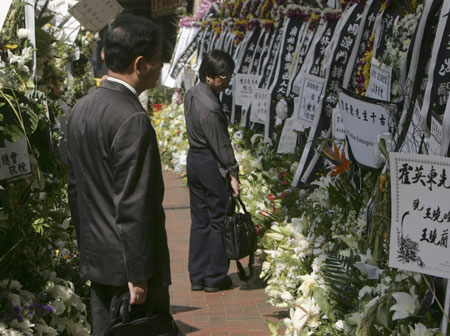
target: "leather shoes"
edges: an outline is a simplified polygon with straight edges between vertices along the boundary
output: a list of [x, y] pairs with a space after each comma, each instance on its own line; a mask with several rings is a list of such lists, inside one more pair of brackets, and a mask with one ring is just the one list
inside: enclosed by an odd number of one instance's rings
[[225, 280], [218, 286], [214, 287], [210, 286], [205, 286], [204, 289], [205, 292], [217, 292], [223, 290], [227, 290], [233, 288], [233, 284], [231, 278], [227, 276]]
[[202, 285], [191, 285], [191, 290], [194, 291], [200, 291], [204, 290], [204, 286]]

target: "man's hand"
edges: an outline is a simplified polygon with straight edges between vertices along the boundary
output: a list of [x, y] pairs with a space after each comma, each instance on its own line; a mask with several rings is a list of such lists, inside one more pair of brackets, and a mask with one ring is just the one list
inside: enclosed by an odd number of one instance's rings
[[236, 197], [238, 197], [240, 192], [240, 184], [239, 180], [235, 177], [231, 175], [230, 176], [231, 180], [230, 181], [232, 190], [233, 190]]
[[128, 286], [130, 294], [130, 304], [141, 304], [145, 303], [147, 296], [147, 280], [142, 281], [133, 283], [132, 282], [128, 282]]

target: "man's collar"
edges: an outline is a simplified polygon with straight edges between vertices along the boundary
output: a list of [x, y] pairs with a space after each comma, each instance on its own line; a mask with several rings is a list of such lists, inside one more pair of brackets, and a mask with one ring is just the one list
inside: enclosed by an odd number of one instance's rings
[[138, 96], [137, 93], [137, 91], [128, 83], [120, 79], [114, 77], [108, 76], [106, 79], [106, 80], [115, 82], [119, 83], [123, 85], [131, 91], [134, 95]]

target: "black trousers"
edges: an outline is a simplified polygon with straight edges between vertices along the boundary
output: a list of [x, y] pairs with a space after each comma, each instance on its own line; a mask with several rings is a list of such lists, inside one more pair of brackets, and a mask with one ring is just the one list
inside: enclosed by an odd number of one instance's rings
[[219, 170], [217, 160], [209, 150], [201, 150], [191, 148], [188, 153], [187, 160], [187, 173], [188, 185], [190, 193], [191, 224], [189, 254], [189, 268], [191, 285], [201, 285], [211, 287], [216, 287], [221, 285], [226, 278], [229, 269], [230, 261], [225, 255], [222, 234], [224, 222], [226, 215], [226, 206], [228, 198], [228, 193], [226, 183]]
[[[93, 335], [96, 336], [103, 336], [111, 322], [110, 319], [110, 306], [113, 298], [117, 297], [129, 290], [127, 286], [122, 286], [120, 287], [107, 285], [91, 282], [91, 309], [92, 313]], [[156, 286], [149, 283], [148, 290], [147, 299], [145, 303], [147, 311], [155, 313], [160, 312], [169, 312], [170, 307], [170, 303], [168, 286]]]

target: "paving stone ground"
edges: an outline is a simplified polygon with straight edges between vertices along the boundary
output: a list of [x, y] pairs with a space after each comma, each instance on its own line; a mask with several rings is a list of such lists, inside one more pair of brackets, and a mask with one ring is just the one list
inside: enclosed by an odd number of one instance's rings
[[[210, 335], [216, 336], [229, 335], [271, 335], [266, 324], [266, 320], [278, 321], [281, 317], [278, 313], [279, 309], [275, 309], [266, 302], [267, 298], [263, 289], [239, 290], [242, 283], [238, 278], [235, 264], [232, 260], [230, 274], [235, 288], [215, 293], [196, 292], [190, 290], [190, 286], [188, 270], [188, 252], [190, 225], [189, 192], [182, 178], [172, 172], [164, 172], [165, 190], [164, 206], [166, 213], [166, 226], [171, 257], [172, 284], [170, 288], [171, 304], [171, 312], [180, 330], [181, 335], [205, 336]], [[242, 264], [247, 265], [245, 258]]]

